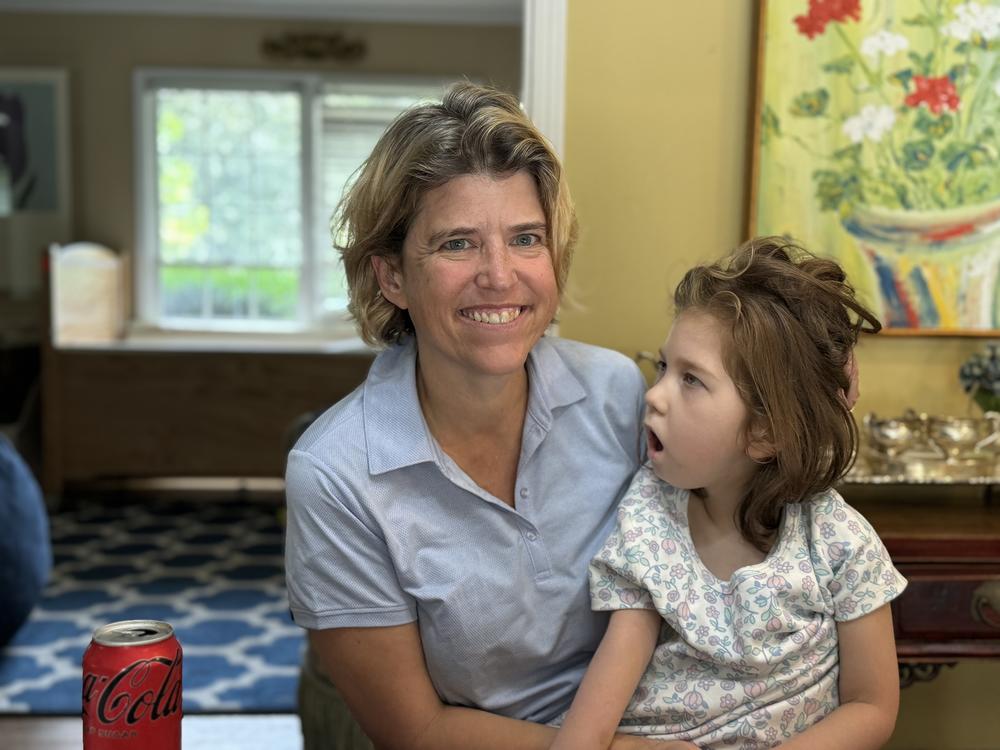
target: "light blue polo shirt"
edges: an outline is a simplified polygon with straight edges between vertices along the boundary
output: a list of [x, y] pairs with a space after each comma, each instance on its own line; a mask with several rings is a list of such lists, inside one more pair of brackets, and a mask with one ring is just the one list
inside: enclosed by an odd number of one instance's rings
[[414, 344], [412, 338], [379, 354], [362, 386], [323, 414], [300, 439], [288, 457], [286, 567], [291, 610], [296, 622], [309, 629], [394, 625], [418, 621], [429, 674], [443, 701], [537, 722], [550, 722], [567, 708], [606, 626], [606, 614], [590, 611], [587, 566], [614, 525], [616, 502], [644, 457], [640, 429], [645, 383], [635, 363], [619, 353], [566, 340], [544, 337], [528, 356], [529, 394], [513, 508], [481, 489], [442, 451], [428, 431], [416, 396]]

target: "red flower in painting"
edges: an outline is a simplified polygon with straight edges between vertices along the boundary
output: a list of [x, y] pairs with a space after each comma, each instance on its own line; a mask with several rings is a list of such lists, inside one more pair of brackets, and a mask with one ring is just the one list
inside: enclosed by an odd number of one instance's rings
[[795, 17], [794, 21], [798, 28], [799, 32], [811, 39], [823, 33], [828, 24], [835, 21], [843, 23], [849, 19], [859, 21], [861, 12], [860, 0], [809, 0], [809, 7], [808, 14]]
[[938, 114], [945, 108], [954, 111], [958, 109], [960, 101], [953, 82], [948, 76], [932, 77], [914, 76], [913, 80], [915, 87], [915, 91], [905, 98], [906, 105], [916, 108], [925, 103], [934, 114]]

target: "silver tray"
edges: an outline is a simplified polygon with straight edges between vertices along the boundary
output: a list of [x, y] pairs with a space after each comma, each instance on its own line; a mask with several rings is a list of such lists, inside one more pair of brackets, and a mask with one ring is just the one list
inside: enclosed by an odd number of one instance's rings
[[993, 454], [961, 456], [945, 459], [936, 453], [911, 451], [891, 459], [872, 449], [863, 447], [854, 466], [840, 481], [850, 484], [901, 484], [954, 485], [958, 484], [979, 485], [1000, 484], [1000, 463]]

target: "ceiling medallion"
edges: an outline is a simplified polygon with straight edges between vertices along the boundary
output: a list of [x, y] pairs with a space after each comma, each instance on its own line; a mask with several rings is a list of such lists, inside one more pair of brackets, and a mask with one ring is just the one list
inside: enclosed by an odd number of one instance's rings
[[316, 61], [333, 60], [344, 62], [353, 62], [362, 59], [367, 51], [366, 42], [361, 38], [349, 39], [340, 33], [323, 34], [315, 33], [286, 33], [279, 36], [265, 38], [260, 47], [264, 56], [271, 59]]

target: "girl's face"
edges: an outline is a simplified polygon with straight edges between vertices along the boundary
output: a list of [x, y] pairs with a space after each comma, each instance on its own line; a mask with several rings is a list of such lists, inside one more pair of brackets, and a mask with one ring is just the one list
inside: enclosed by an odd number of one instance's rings
[[723, 333], [719, 321], [708, 312], [689, 310], [678, 315], [660, 352], [658, 381], [647, 391], [645, 425], [647, 432], [649, 458], [658, 477], [676, 487], [684, 489], [705, 488], [710, 496], [716, 495], [731, 496], [735, 491], [739, 496], [759, 466], [751, 459], [747, 449], [748, 411], [735, 385], [726, 370], [723, 359]]

